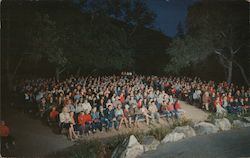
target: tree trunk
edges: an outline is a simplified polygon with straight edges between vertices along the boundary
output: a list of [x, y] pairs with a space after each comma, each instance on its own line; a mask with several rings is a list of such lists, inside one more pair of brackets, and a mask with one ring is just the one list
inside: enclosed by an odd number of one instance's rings
[[233, 62], [232, 61], [228, 61], [228, 68], [227, 81], [229, 84], [232, 82], [232, 76]]
[[76, 77], [79, 77], [80, 76], [81, 68], [80, 66], [79, 66], [76, 73]]
[[61, 71], [59, 67], [56, 67], [56, 69], [55, 76], [57, 81], [61, 80], [60, 79], [60, 75], [64, 70], [65, 72], [65, 68], [62, 68]]
[[243, 77], [247, 85], [250, 86], [250, 83], [246, 74], [245, 73], [244, 69], [243, 68], [238, 62], [234, 60], [233, 62], [234, 62], [236, 66], [240, 69], [241, 74]]

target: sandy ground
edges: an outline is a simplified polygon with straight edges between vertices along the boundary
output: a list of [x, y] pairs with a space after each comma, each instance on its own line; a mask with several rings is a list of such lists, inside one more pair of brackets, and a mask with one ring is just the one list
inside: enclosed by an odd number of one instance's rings
[[250, 127], [246, 128], [236, 129], [225, 132], [214, 134], [208, 135], [198, 136], [172, 143], [165, 144], [159, 145], [156, 151], [148, 152], [142, 155], [141, 158], [198, 158], [250, 158]]
[[204, 112], [204, 111], [200, 109], [195, 107], [195, 106], [190, 105], [182, 101], [180, 101], [181, 105], [181, 106], [186, 112], [187, 118], [192, 120], [192, 121], [196, 123], [196, 122], [205, 121], [207, 118], [209, 114], [208, 112]]
[[[47, 126], [42, 124], [40, 120], [36, 120], [28, 117], [28, 115], [21, 112], [15, 109], [9, 109], [5, 112], [7, 112], [6, 119], [9, 126], [11, 130], [11, 135], [15, 137], [16, 143], [16, 147], [15, 152], [10, 154], [12, 155], [6, 155], [8, 156], [19, 157], [40, 157], [49, 153], [66, 148], [73, 145], [73, 143], [69, 141], [68, 141], [66, 137], [62, 135], [57, 135], [53, 133], [51, 129]], [[5, 156], [4, 154], [2, 152], [2, 156]]]
[[[54, 152], [62, 150], [75, 144], [75, 143], [68, 140], [66, 136], [53, 133], [51, 129], [47, 125], [43, 125], [40, 120], [36, 120], [21, 112], [15, 109], [10, 108], [5, 110], [2, 114], [4, 113], [6, 119], [8, 124], [11, 129], [11, 134], [15, 137], [16, 141], [16, 148], [15, 152], [10, 155], [6, 156], [31, 157], [38, 156], [38, 157], [42, 156], [47, 155]], [[116, 135], [129, 133], [132, 132], [138, 132], [147, 131], [151, 128], [156, 128], [153, 126], [148, 127], [145, 123], [141, 123], [139, 128], [127, 128], [123, 127], [120, 131], [113, 130], [108, 132], [99, 132], [95, 134], [90, 134], [89, 136], [85, 136], [81, 139], [85, 140], [86, 139], [99, 139], [108, 138]], [[199, 109], [196, 108], [181, 101], [182, 107], [186, 112], [188, 118], [193, 120], [194, 122], [201, 121], [205, 120], [207, 118], [208, 114]], [[170, 124], [162, 120], [160, 125], [155, 126], [168, 126]]]

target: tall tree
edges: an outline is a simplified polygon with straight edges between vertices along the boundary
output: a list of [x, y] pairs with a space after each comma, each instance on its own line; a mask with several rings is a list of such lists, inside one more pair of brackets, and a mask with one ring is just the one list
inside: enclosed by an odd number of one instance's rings
[[166, 71], [173, 71], [178, 72], [182, 68], [205, 60], [209, 55], [213, 54], [217, 55], [220, 62], [227, 72], [227, 81], [231, 84], [232, 76], [233, 65], [239, 68], [242, 75], [248, 85], [250, 84], [247, 76], [244, 69], [241, 64], [237, 60], [237, 56], [243, 48], [247, 46], [249, 40], [248, 21], [248, 4], [243, 1], [234, 1], [230, 2], [216, 1], [218, 2], [213, 1], [203, 0], [204, 1], [198, 2], [189, 8], [187, 19], [187, 36], [183, 39], [178, 38], [173, 41], [172, 46], [167, 52], [172, 58], [171, 63], [166, 67]]
[[132, 36], [138, 28], [143, 27], [151, 27], [154, 21], [156, 15], [147, 6], [144, 0], [126, 0], [122, 1], [112, 0], [94, 0], [96, 1], [88, 0], [80, 0], [83, 11], [86, 12], [90, 13], [92, 16], [92, 20], [98, 15], [104, 15], [115, 18], [117, 20], [118, 20], [122, 21], [131, 26], [130, 36], [128, 37], [132, 37]]
[[65, 70], [68, 59], [65, 56], [62, 45], [64, 38], [63, 34], [60, 29], [56, 26], [56, 22], [51, 19], [48, 14], [43, 14], [38, 12], [37, 14], [36, 12], [36, 19], [31, 23], [30, 34], [31, 43], [33, 50], [33, 54], [47, 57], [48, 61], [55, 65], [55, 76], [57, 80], [59, 80], [60, 74]]

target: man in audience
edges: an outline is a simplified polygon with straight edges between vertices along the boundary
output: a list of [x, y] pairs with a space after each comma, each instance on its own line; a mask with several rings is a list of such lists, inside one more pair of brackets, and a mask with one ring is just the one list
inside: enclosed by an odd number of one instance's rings
[[7, 149], [9, 149], [12, 145], [12, 148], [15, 144], [15, 142], [12, 136], [10, 136], [10, 131], [9, 127], [5, 124], [5, 121], [0, 121], [0, 128], [1, 144]]
[[152, 121], [154, 124], [156, 118], [157, 123], [159, 123], [160, 118], [160, 114], [159, 114], [157, 106], [156, 107], [155, 101], [151, 100], [151, 102], [149, 104], [148, 110], [151, 116]]
[[108, 123], [108, 128], [106, 129], [110, 129], [114, 123], [114, 128], [117, 129], [118, 129], [118, 124], [115, 114], [115, 112], [112, 105], [109, 105], [107, 109], [106, 108], [105, 118], [107, 119]]

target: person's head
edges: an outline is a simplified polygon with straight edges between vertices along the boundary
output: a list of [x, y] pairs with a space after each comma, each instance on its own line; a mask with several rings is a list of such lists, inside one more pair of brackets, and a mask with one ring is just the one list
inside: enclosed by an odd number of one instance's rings
[[240, 102], [244, 102], [244, 98], [240, 98]]
[[100, 112], [103, 112], [104, 108], [103, 110], [103, 106], [100, 106], [99, 108]]
[[121, 107], [121, 103], [120, 105], [119, 103], [117, 109], [119, 109], [120, 111]]
[[230, 102], [233, 102], [235, 100], [232, 98], [230, 98]]
[[95, 113], [97, 110], [96, 106], [95, 108], [94, 106], [92, 109], [92, 113], [93, 111]]
[[112, 105], [109, 105], [108, 108], [109, 112], [110, 111], [113, 109]]
[[54, 105], [52, 108], [52, 111], [56, 111], [56, 107]]
[[225, 101], [227, 101], [228, 98], [226, 97], [228, 96], [224, 96], [223, 99]]
[[73, 103], [71, 102], [73, 102], [70, 98], [68, 103], [71, 104]]
[[238, 95], [240, 95], [240, 90], [237, 90], [236, 93]]
[[4, 126], [5, 125], [5, 121], [1, 121], [1, 125]]
[[125, 106], [126, 111], [127, 110], [129, 109], [129, 105], [127, 103]]
[[206, 90], [205, 95], [205, 96], [209, 96], [209, 94]]
[[65, 106], [62, 111], [64, 112], [62, 113], [67, 113], [68, 111], [68, 110]]

